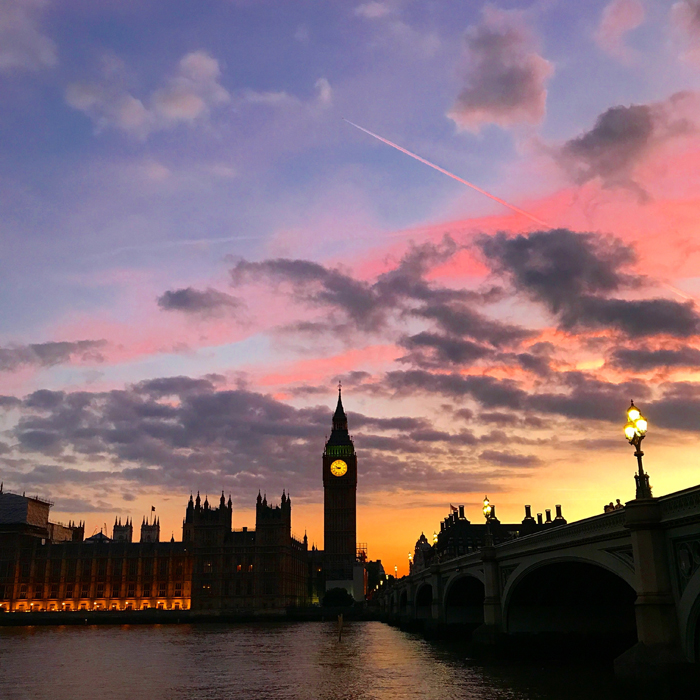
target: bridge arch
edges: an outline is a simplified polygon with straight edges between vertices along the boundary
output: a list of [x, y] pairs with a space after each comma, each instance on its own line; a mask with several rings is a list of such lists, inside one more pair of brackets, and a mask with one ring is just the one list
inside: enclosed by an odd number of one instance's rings
[[484, 620], [484, 603], [485, 591], [484, 584], [481, 578], [471, 573], [458, 573], [449, 579], [445, 588], [443, 603], [445, 619], [445, 623], [449, 625], [467, 625], [473, 627], [483, 624]]
[[433, 587], [429, 582], [423, 582], [417, 589], [415, 597], [415, 611], [417, 619], [424, 619], [432, 617]]
[[687, 583], [678, 603], [678, 616], [680, 628], [681, 642], [684, 652], [689, 661], [700, 662], [700, 568], [698, 568]]
[[503, 602], [503, 618], [505, 630], [511, 635], [536, 635], [564, 652], [568, 645], [560, 645], [564, 638], [573, 644], [575, 640], [587, 639], [587, 651], [595, 654], [615, 656], [634, 644], [636, 640], [635, 602], [636, 593], [628, 575], [624, 577], [599, 562], [577, 557], [559, 557], [540, 560], [515, 572], [506, 589]]

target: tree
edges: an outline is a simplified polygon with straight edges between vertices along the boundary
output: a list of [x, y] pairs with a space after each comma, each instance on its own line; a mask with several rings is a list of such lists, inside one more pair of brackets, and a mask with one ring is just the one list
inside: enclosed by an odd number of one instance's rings
[[333, 588], [328, 590], [323, 597], [322, 603], [323, 607], [349, 607], [354, 604], [354, 600], [351, 594], [345, 588]]

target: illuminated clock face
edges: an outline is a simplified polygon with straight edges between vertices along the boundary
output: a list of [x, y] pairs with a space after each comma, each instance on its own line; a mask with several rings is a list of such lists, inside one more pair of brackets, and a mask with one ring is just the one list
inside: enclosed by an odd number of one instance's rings
[[345, 475], [347, 471], [347, 465], [345, 461], [341, 460], [335, 460], [330, 466], [330, 470], [332, 475], [339, 477]]

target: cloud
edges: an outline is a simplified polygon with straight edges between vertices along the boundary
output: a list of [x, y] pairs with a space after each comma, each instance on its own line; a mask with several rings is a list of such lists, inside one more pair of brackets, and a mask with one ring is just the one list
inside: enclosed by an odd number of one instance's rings
[[144, 101], [132, 95], [120, 83], [86, 84], [70, 84], [66, 91], [66, 101], [72, 107], [88, 115], [100, 130], [109, 127], [119, 129], [141, 138], [155, 131], [170, 128], [182, 123], [192, 123], [206, 118], [213, 109], [230, 101], [230, 94], [219, 82], [221, 72], [218, 61], [202, 50], [186, 54], [181, 60], [174, 76], [169, 79], [164, 87], [157, 89]]
[[477, 296], [472, 293], [438, 287], [426, 281], [425, 276], [431, 269], [451, 258], [457, 250], [456, 244], [448, 237], [439, 244], [429, 243], [411, 247], [395, 267], [380, 275], [374, 283], [358, 280], [339, 268], [328, 268], [318, 263], [306, 260], [281, 258], [255, 262], [239, 260], [230, 272], [233, 285], [237, 287], [249, 283], [281, 283], [290, 285], [296, 298], [310, 305], [332, 307], [358, 328], [365, 331], [376, 330], [386, 325], [389, 314], [409, 308], [411, 302], [446, 301], [461, 299], [471, 299]]
[[178, 311], [186, 314], [206, 316], [219, 315], [223, 313], [237, 311], [241, 306], [241, 301], [230, 295], [211, 288], [201, 291], [190, 287], [166, 291], [157, 298], [157, 304], [164, 311]]
[[619, 369], [643, 372], [659, 369], [680, 368], [700, 368], [700, 350], [693, 347], [684, 347], [676, 349], [651, 349], [643, 347], [625, 347], [617, 348], [612, 351], [608, 360], [609, 364]]
[[585, 233], [575, 233], [567, 229], [557, 229], [510, 237], [503, 233], [478, 237], [477, 243], [493, 271], [509, 278], [516, 290], [545, 305], [551, 313], [558, 317], [561, 329], [572, 331], [579, 328], [609, 328], [634, 337], [666, 334], [678, 337], [687, 337], [700, 333], [700, 319], [692, 302], [685, 303], [659, 298], [636, 300], [608, 298], [607, 294], [639, 287], [644, 280], [624, 270], [637, 259], [633, 250], [614, 237]]
[[508, 452], [493, 450], [485, 450], [479, 456], [479, 460], [500, 466], [513, 467], [531, 467], [540, 465], [543, 461], [535, 455], [522, 455]]
[[437, 368], [452, 364], [470, 364], [491, 354], [491, 350], [470, 340], [423, 331], [417, 334], [400, 339], [400, 345], [410, 351], [408, 355], [399, 360], [403, 362], [408, 362], [420, 367], [432, 367]]
[[467, 65], [465, 77], [465, 84], [447, 115], [461, 129], [478, 132], [483, 125], [491, 123], [507, 128], [521, 123], [538, 124], [544, 119], [547, 93], [546, 85], [554, 70], [552, 64], [537, 53], [536, 41], [524, 24], [521, 13], [504, 11], [488, 6], [483, 11], [483, 19], [481, 23], [470, 28], [466, 33]]
[[385, 17], [393, 12], [394, 10], [393, 6], [388, 2], [371, 1], [363, 3], [357, 6], [354, 11], [356, 15], [370, 20]]
[[0, 372], [12, 372], [25, 366], [48, 367], [73, 361], [100, 362], [104, 360], [98, 350], [108, 344], [103, 340], [83, 340], [72, 342], [49, 342], [37, 344], [21, 345], [12, 345], [5, 347], [0, 347]]
[[314, 84], [316, 94], [314, 98], [306, 102], [296, 96], [283, 91], [259, 91], [248, 89], [242, 91], [239, 98], [240, 102], [255, 105], [260, 105], [272, 108], [290, 108], [315, 110], [328, 108], [332, 104], [333, 98], [333, 90], [327, 78], [321, 76]]
[[671, 9], [671, 24], [687, 50], [681, 56], [681, 58], [690, 62], [696, 62], [700, 61], [700, 0], [682, 0], [673, 5]]
[[625, 62], [630, 62], [634, 56], [633, 52], [624, 42], [625, 37], [628, 33], [641, 25], [645, 18], [645, 8], [641, 0], [612, 0], [603, 10], [601, 20], [594, 36], [597, 45], [608, 54]]
[[[319, 451], [331, 422], [332, 406], [295, 408], [267, 395], [243, 389], [233, 390], [219, 387], [219, 378], [162, 377], [117, 390], [100, 392], [37, 391], [21, 400], [19, 421], [8, 433], [16, 442], [15, 451], [31, 456], [30, 467], [13, 477], [28, 485], [109, 486], [119, 492], [133, 490], [134, 484], [167, 488], [211, 490], [225, 486], [251, 499], [262, 484], [269, 489], [293, 486], [308, 495], [318, 488]], [[427, 417], [375, 417], [352, 412], [349, 416], [351, 429], [362, 431], [355, 436], [373, 466], [366, 478], [370, 487], [412, 490], [426, 488], [422, 481], [399, 479], [398, 474], [414, 475], [415, 470], [430, 470], [433, 490], [439, 490], [454, 482], [457, 472], [426, 465], [415, 454], [432, 459], [467, 452], [481, 441], [468, 430], [452, 433], [434, 426]], [[77, 468], [76, 459], [90, 465], [90, 469]], [[509, 439], [504, 433], [498, 439]]]
[[625, 188], [635, 193], [642, 202], [650, 196], [635, 179], [637, 167], [657, 148], [676, 138], [696, 132], [700, 101], [697, 94], [692, 92], [678, 92], [662, 102], [637, 105], [611, 107], [600, 115], [592, 129], [581, 135], [568, 141], [562, 146], [551, 151], [560, 165], [574, 181], [581, 184], [597, 178], [605, 188]]
[[39, 30], [38, 14], [46, 4], [46, 0], [0, 0], [0, 71], [25, 70], [34, 71], [54, 66], [58, 63], [56, 48], [54, 42]]

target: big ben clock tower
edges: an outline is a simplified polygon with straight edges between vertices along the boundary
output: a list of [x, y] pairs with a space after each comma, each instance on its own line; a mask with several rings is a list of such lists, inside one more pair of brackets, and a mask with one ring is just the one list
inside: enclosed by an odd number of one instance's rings
[[354, 567], [356, 558], [356, 514], [357, 460], [353, 443], [349, 436], [347, 418], [342, 405], [340, 384], [338, 402], [333, 418], [331, 435], [325, 446], [323, 458], [324, 512], [324, 550], [326, 589], [342, 587], [352, 591]]

